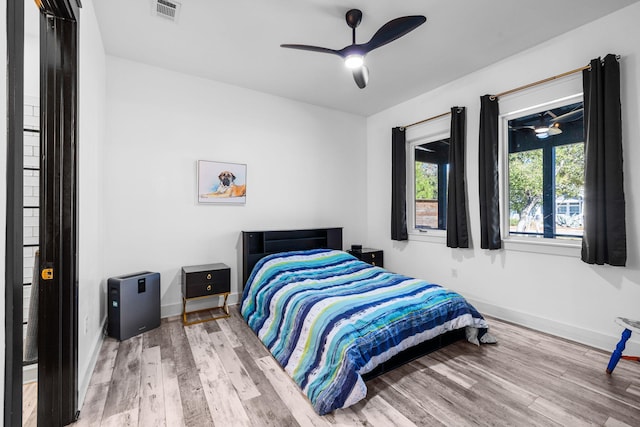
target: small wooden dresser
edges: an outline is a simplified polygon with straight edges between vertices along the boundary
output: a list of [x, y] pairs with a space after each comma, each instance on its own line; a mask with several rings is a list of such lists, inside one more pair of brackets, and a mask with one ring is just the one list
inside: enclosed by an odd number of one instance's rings
[[382, 268], [384, 267], [383, 260], [383, 251], [378, 249], [368, 248], [363, 248], [360, 250], [349, 250], [348, 253], [354, 256], [362, 261], [366, 262], [374, 266], [377, 266]]
[[[183, 308], [183, 325], [189, 325], [226, 317], [229, 317], [229, 310], [227, 304], [227, 300], [230, 293], [230, 268], [226, 265], [222, 263], [188, 266], [182, 267], [182, 286]], [[223, 297], [224, 301], [222, 306], [211, 307], [203, 309], [191, 311], [187, 311], [187, 303], [194, 300], [201, 299], [211, 297]], [[187, 320], [188, 315], [220, 308], [225, 314], [191, 321]]]

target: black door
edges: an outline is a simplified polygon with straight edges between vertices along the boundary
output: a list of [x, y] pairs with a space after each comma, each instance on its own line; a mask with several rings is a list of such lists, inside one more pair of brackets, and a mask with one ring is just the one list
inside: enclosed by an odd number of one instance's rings
[[41, 167], [40, 182], [40, 269], [38, 358], [38, 426], [67, 425], [75, 420], [77, 411], [77, 306], [78, 284], [77, 261], [77, 126], [78, 26], [77, 22], [78, 10], [77, 0], [42, 1], [40, 24], [40, 65], [41, 69], [40, 90]]

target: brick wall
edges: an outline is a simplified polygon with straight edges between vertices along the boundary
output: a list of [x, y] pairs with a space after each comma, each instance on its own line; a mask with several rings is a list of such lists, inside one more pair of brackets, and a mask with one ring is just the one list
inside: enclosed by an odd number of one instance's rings
[[[24, 187], [24, 194], [23, 205], [28, 208], [23, 209], [24, 215], [24, 245], [38, 244], [39, 238], [39, 186], [39, 171], [25, 169], [23, 173]], [[25, 97], [24, 114], [24, 168], [39, 168], [40, 156], [39, 126], [39, 102], [38, 98]], [[33, 279], [33, 269], [37, 247], [23, 247], [23, 283], [31, 283]], [[31, 286], [24, 286], [23, 291], [23, 306], [24, 320], [27, 320], [31, 290]]]

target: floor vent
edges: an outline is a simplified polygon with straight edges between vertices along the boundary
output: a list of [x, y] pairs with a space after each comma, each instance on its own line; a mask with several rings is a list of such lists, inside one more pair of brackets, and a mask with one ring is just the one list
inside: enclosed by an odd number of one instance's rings
[[155, 7], [154, 8], [154, 14], [168, 19], [172, 21], [177, 21], [181, 5], [177, 2], [168, 0], [154, 0]]

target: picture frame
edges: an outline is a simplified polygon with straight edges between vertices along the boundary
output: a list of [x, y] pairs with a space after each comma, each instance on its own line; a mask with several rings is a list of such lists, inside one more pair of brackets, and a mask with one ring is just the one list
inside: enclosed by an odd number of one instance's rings
[[247, 164], [201, 160], [197, 160], [197, 193], [198, 203], [203, 204], [246, 204], [246, 190]]

